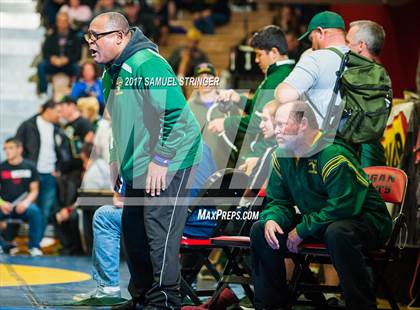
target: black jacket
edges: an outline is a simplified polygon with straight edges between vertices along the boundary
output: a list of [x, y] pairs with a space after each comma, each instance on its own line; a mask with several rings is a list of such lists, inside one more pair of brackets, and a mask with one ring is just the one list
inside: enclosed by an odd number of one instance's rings
[[47, 36], [43, 45], [42, 50], [43, 58], [48, 60], [52, 56], [64, 56], [68, 57], [70, 64], [75, 63], [80, 60], [81, 56], [81, 41], [76, 32], [72, 31], [68, 32], [66, 44], [62, 50], [60, 50], [59, 41], [59, 35], [55, 30], [53, 33]]
[[[22, 141], [23, 145], [23, 157], [37, 163], [40, 150], [41, 140], [39, 131], [36, 123], [36, 119], [39, 115], [35, 115], [21, 124], [18, 129], [16, 135], [17, 138]], [[71, 155], [70, 145], [68, 139], [63, 130], [63, 129], [56, 125], [54, 125], [54, 140], [56, 156], [57, 156], [57, 161], [55, 165], [57, 170], [61, 172], [66, 172], [69, 168], [71, 161], [72, 156]]]

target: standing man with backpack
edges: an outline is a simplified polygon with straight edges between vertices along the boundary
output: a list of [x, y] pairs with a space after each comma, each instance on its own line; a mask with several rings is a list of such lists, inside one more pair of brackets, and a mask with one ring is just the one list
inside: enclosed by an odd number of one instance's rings
[[[364, 57], [378, 64], [380, 64], [379, 56], [383, 46], [385, 38], [385, 32], [382, 26], [372, 21], [366, 20], [361, 20], [359, 21], [354, 21], [350, 23], [350, 28], [346, 36], [346, 42], [351, 51]], [[361, 145], [361, 163], [362, 167], [375, 166], [382, 166], [386, 165], [386, 161], [384, 148], [379, 139], [375, 142]]]
[[322, 124], [328, 110], [328, 105], [333, 94], [333, 90], [337, 79], [336, 72], [339, 68], [342, 60], [340, 56], [332, 50], [328, 49], [332, 47], [344, 54], [349, 51], [345, 41], [345, 25], [341, 16], [333, 12], [325, 11], [315, 15], [309, 23], [307, 32], [302, 35], [299, 40], [309, 37], [309, 39], [312, 43], [313, 52], [301, 58], [291, 73], [282, 83], [278, 85], [275, 91], [275, 95], [277, 99], [281, 104], [296, 100], [305, 94], [315, 106], [315, 110], [318, 124]]
[[[313, 52], [301, 59], [286, 80], [277, 87], [275, 93], [276, 97], [281, 104], [305, 97], [315, 111], [320, 128], [324, 131], [337, 131], [340, 137], [360, 153], [360, 145], [364, 143], [376, 143], [382, 136], [388, 116], [392, 97], [389, 77], [383, 67], [362, 56], [353, 52], [349, 52], [349, 48], [346, 44], [344, 22], [340, 15], [329, 11], [325, 11], [315, 15], [310, 21], [307, 32], [299, 38], [301, 40], [308, 36], [312, 43]], [[365, 162], [365, 156], [363, 152], [361, 162]]]

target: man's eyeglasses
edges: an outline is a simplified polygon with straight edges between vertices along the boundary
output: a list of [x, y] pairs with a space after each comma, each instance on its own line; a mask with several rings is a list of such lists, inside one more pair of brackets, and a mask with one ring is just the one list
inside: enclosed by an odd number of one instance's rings
[[121, 30], [114, 30], [112, 31], [105, 32], [99, 33], [95, 33], [97, 32], [90, 31], [85, 34], [84, 33], [84, 38], [87, 42], [91, 41], [95, 41], [94, 42], [105, 36], [113, 33], [123, 31]]

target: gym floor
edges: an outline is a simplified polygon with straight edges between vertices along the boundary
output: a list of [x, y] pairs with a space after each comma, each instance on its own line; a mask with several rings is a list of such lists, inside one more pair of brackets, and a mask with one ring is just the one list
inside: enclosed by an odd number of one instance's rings
[[[91, 279], [90, 271], [91, 269], [91, 259], [88, 257], [74, 257], [52, 256], [33, 257], [27, 256], [11, 256], [0, 253], [0, 309], [39, 308], [49, 309], [68, 308], [67, 306], [73, 302], [72, 297], [76, 294], [86, 292], [96, 287], [96, 282]], [[120, 268], [120, 282], [124, 298], [130, 298], [127, 289], [129, 276], [126, 264], [122, 264]], [[93, 309], [95, 308], [83, 307], [78, 306], [77, 309]]]

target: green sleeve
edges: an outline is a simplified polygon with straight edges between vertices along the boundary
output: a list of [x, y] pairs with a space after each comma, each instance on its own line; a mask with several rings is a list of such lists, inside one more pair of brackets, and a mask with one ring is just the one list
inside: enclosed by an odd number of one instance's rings
[[[144, 62], [140, 67], [141, 72], [140, 76], [149, 78], [149, 82], [153, 79], [158, 80], [158, 79], [171, 81], [171, 85], [149, 85], [143, 84], [145, 93], [147, 99], [159, 115], [160, 129], [159, 140], [155, 147], [153, 154], [168, 159], [174, 158], [177, 150], [183, 145], [183, 138], [187, 135], [200, 135], [199, 129], [197, 132], [185, 132], [185, 124], [189, 122], [196, 122], [194, 117], [183, 94], [175, 75], [166, 61], [156, 57]], [[144, 104], [148, 104], [146, 101]]]
[[360, 167], [358, 163], [341, 154], [333, 157], [324, 164], [320, 172], [327, 192], [328, 198], [324, 207], [319, 211], [303, 215], [302, 222], [298, 224], [296, 228], [299, 236], [304, 239], [310, 236], [317, 237], [324, 232], [328, 225], [338, 220], [354, 218], [359, 217], [368, 191], [369, 183], [366, 175]]
[[293, 223], [295, 215], [294, 202], [290, 193], [283, 179], [278, 162], [273, 152], [272, 166], [271, 173], [267, 187], [266, 192], [268, 203], [265, 209], [260, 213], [260, 220], [265, 224], [267, 221], [272, 220], [279, 224], [283, 231], [289, 231]]

